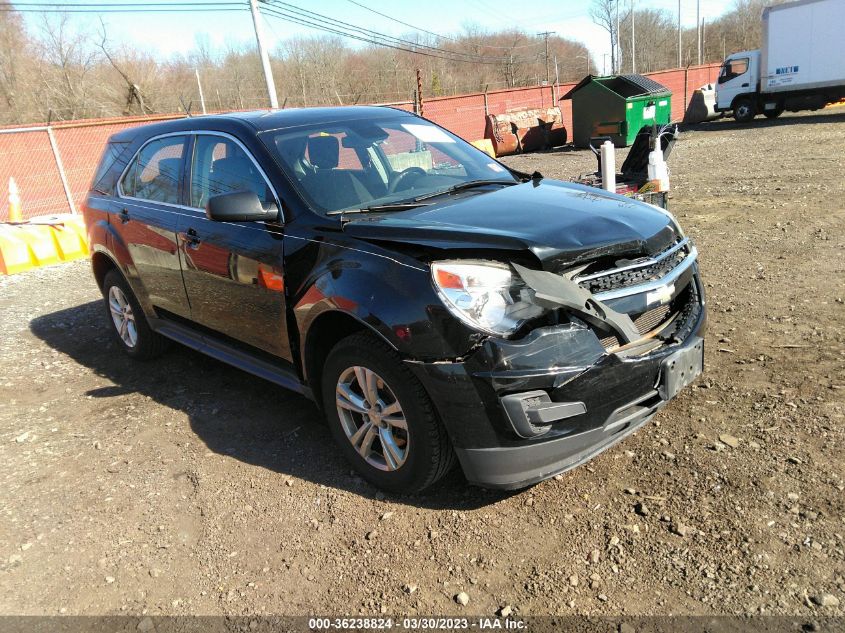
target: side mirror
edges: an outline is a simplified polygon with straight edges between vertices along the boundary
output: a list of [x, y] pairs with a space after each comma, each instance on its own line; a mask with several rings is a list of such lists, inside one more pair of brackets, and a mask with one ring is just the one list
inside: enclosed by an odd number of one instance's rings
[[270, 208], [265, 208], [261, 203], [256, 193], [248, 191], [235, 192], [217, 195], [209, 198], [206, 207], [206, 215], [211, 220], [225, 222], [274, 221], [278, 219], [279, 211], [275, 204], [270, 205]]

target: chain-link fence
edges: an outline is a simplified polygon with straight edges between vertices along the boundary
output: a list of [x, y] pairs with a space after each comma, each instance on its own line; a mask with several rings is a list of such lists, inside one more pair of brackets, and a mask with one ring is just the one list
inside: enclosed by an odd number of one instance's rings
[[[19, 190], [24, 219], [61, 213], [75, 213], [82, 205], [102, 150], [108, 137], [121, 130], [155, 121], [181, 117], [175, 114], [154, 117], [106, 119], [59, 123], [51, 126], [37, 126], [0, 129], [0, 222], [8, 219], [8, 181], [14, 177]], [[423, 104], [423, 115], [469, 141], [484, 138], [486, 114], [499, 114], [525, 108], [561, 107], [564, 125], [572, 131], [571, 102], [558, 100], [575, 84], [565, 84], [556, 86], [538, 86], [426, 99]], [[703, 84], [714, 81], [718, 73], [719, 64], [651, 73], [647, 75], [665, 85], [673, 92], [672, 120], [681, 120], [694, 90]], [[400, 103], [393, 106], [406, 110], [414, 110], [412, 103]]]
[[33, 127], [0, 131], [0, 205], [0, 220], [8, 220], [9, 200], [8, 186], [11, 177], [17, 183], [25, 218], [46, 214], [70, 211], [68, 199], [62, 184], [61, 171], [59, 165], [60, 155], [54, 150], [47, 127]]

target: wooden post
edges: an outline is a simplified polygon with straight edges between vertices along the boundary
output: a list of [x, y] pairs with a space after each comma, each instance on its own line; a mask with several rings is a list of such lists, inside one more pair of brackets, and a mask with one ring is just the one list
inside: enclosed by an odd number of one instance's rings
[[418, 109], [418, 113], [421, 117], [424, 116], [424, 105], [422, 87], [422, 82], [421, 69], [417, 68], [416, 70], [417, 90]]

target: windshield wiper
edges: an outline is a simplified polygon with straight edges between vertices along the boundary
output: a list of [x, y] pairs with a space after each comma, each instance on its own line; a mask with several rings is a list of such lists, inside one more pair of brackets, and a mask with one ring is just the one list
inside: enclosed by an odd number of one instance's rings
[[493, 179], [478, 179], [456, 184], [444, 190], [422, 195], [414, 198], [415, 202], [453, 193], [460, 191], [488, 185], [502, 185], [509, 186], [518, 184], [517, 182], [497, 180]]
[[366, 207], [353, 209], [346, 209], [329, 211], [325, 214], [329, 216], [373, 212], [401, 210], [415, 208], [432, 204], [433, 203], [421, 203], [414, 200], [401, 201], [372, 205]]
[[433, 204], [432, 202], [422, 202], [432, 198], [486, 185], [500, 185], [509, 186], [518, 184], [520, 183], [514, 182], [490, 179], [483, 180], [474, 180], [456, 184], [446, 189], [422, 195], [410, 199], [393, 202], [372, 205], [357, 209], [335, 210], [326, 212], [327, 216], [365, 213], [369, 212], [394, 211], [421, 207]]
[[509, 168], [510, 173], [519, 179], [521, 182], [536, 181], [542, 180], [544, 177], [539, 171], [535, 171], [532, 173], [523, 172], [517, 169]]

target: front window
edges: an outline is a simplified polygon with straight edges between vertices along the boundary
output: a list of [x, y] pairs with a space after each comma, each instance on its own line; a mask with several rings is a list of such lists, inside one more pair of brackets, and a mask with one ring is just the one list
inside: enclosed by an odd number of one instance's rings
[[738, 58], [726, 61], [722, 68], [718, 81], [720, 84], [729, 81], [746, 73], [748, 69], [749, 62], [749, 58]]
[[228, 138], [214, 135], [199, 135], [196, 139], [192, 161], [190, 193], [192, 207], [204, 209], [210, 197], [233, 192], [246, 191], [254, 192], [265, 206], [274, 203], [274, 196], [271, 189], [253, 161], [237, 143]]
[[275, 155], [306, 201], [318, 212], [326, 213], [409, 200], [422, 195], [433, 194], [470, 181], [494, 181], [512, 184], [516, 179], [505, 167], [456, 136], [424, 120], [405, 116], [380, 119], [349, 120], [262, 133], [262, 139]]

